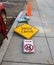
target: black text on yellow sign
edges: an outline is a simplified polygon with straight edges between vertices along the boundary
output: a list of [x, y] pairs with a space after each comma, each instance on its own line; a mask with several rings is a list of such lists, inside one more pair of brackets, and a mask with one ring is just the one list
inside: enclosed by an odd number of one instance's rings
[[21, 29], [21, 33], [33, 33], [32, 27], [22, 27]]
[[38, 29], [28, 24], [23, 24], [14, 29], [15, 32], [19, 34], [28, 39], [30, 38], [39, 31]]

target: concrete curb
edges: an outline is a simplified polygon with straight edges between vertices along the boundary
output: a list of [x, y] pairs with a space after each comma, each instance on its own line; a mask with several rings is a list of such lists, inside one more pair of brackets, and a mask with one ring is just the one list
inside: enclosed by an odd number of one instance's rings
[[14, 27], [15, 29], [16, 27], [18, 23], [19, 22], [17, 22], [19, 18], [23, 15], [23, 13], [25, 12], [21, 11], [15, 20], [8, 34], [7, 33], [8, 39], [9, 40], [5, 39], [3, 42], [3, 44], [0, 49], [0, 65], [5, 54], [7, 49], [12, 37], [14, 32], [13, 31]]

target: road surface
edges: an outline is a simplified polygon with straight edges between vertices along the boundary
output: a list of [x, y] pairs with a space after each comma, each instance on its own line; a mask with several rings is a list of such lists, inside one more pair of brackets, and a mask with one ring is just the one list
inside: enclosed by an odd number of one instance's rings
[[0, 2], [3, 2], [6, 10], [7, 12], [8, 17], [13, 17], [17, 16], [18, 13], [22, 10], [23, 10], [25, 3], [26, 5], [26, 0], [0, 0]]
[[[12, 23], [13, 23], [13, 19], [11, 18], [16, 18], [16, 17], [20, 11], [24, 9], [24, 7], [26, 4], [26, 0], [23, 0], [19, 2], [19, 0], [16, 1], [18, 2], [16, 2], [13, 0], [0, 0], [0, 2], [3, 2], [5, 7], [5, 9], [7, 13], [7, 19], [8, 23], [7, 23], [9, 27], [6, 28], [10, 28]], [[0, 41], [4, 40], [3, 39], [3, 35], [1, 39], [0, 37]], [[11, 20], [11, 24], [10, 22]], [[1, 34], [0, 36], [1, 38]], [[1, 41], [0, 43], [1, 45]]]

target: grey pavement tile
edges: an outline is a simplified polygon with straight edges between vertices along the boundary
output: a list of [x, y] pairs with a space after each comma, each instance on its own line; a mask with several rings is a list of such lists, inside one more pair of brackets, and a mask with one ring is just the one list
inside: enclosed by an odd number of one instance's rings
[[44, 28], [43, 26], [46, 36], [47, 37], [54, 37], [54, 24], [46, 24], [48, 25], [44, 24], [43, 23]]
[[42, 19], [43, 24], [45, 22], [50, 23], [54, 23], [54, 11], [40, 11], [40, 15]]
[[53, 60], [54, 63], [54, 38], [47, 38], [49, 45], [51, 52]]
[[38, 23], [34, 22], [36, 23], [30, 22], [29, 23], [29, 24], [37, 28], [38, 30], [39, 28], [39, 32], [34, 36], [40, 36], [45, 37], [44, 31], [41, 23]]
[[42, 27], [40, 26], [36, 26], [37, 29], [39, 29], [39, 31], [35, 36], [45, 37], [44, 31]]
[[46, 65], [44, 64], [38, 64], [26, 63], [20, 63], [8, 62], [4, 62], [0, 65]]
[[36, 27], [37, 26], [38, 26], [42, 27], [42, 23], [33, 22], [35, 23], [31, 22], [29, 22], [29, 24]]
[[31, 54], [29, 54], [23, 53], [22, 48], [22, 44], [24, 39], [19, 36], [20, 37], [16, 36], [13, 36], [13, 37], [8, 48], [3, 60], [4, 61], [8, 61], [21, 62], [28, 62], [32, 63], [30, 62], [35, 63], [41, 63], [52, 64], [53, 63], [51, 57], [48, 46], [47, 45], [46, 39], [44, 38], [38, 37], [34, 37], [32, 38], [34, 42], [35, 48], [35, 52]]
[[46, 11], [47, 16], [54, 16], [54, 11], [53, 11], [49, 10], [51, 11]]
[[47, 23], [53, 23], [54, 25], [54, 17], [50, 16], [52, 17], [47, 17]]
[[45, 6], [41, 5], [40, 7], [40, 5], [38, 6], [40, 11], [47, 11], [51, 10], [47, 5]]
[[36, 11], [32, 11], [34, 12], [32, 16], [30, 16], [30, 20], [27, 22], [33, 22], [34, 23], [35, 22], [40, 23], [41, 22], [42, 23], [38, 12]]
[[12, 37], [13, 36], [8, 36], [8, 39], [4, 39], [2, 46], [0, 48], [0, 64], [6, 51], [8, 47], [10, 41]]
[[33, 16], [29, 18], [31, 19], [27, 22], [33, 22], [33, 23], [37, 22], [38, 23], [42, 23], [40, 17], [39, 16], [35, 17], [37, 16]]
[[[46, 12], [45, 11], [43, 11], [41, 12], [40, 13], [42, 20], [43, 28], [45, 32], [47, 38], [48, 37], [54, 37], [54, 18], [53, 20], [54, 14], [52, 13], [53, 14], [49, 14], [52, 12], [50, 11], [46, 14]], [[52, 17], [50, 19], [49, 15]], [[45, 12], [44, 14], [43, 12], [44, 12]], [[50, 12], [50, 13], [49, 13], [49, 12]]]
[[47, 0], [48, 5], [53, 9], [54, 9], [54, 1], [53, 0], [51, 1]]
[[37, 16], [35, 17], [39, 16], [38, 11], [32, 11], [32, 16], [30, 17], [35, 16]]
[[54, 17], [54, 11], [50, 10], [49, 11], [45, 10], [46, 11], [39, 11], [42, 16], [43, 16], [44, 13], [46, 16], [46, 17], [50, 17], [50, 16]]
[[45, 0], [40, 0], [42, 1], [37, 0], [39, 10], [44, 10], [48, 11], [52, 9], [51, 8], [48, 3], [47, 0], [43, 1]]
[[52, 10], [46, 6], [40, 5], [39, 3], [38, 7], [39, 11], [47, 11]]

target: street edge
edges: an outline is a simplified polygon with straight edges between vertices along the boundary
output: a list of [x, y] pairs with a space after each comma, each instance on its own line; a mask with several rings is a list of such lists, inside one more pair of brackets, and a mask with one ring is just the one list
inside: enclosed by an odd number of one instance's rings
[[5, 39], [4, 39], [3, 43], [0, 49], [0, 65], [1, 63], [3, 58], [7, 50], [8, 46], [10, 42], [14, 32], [13, 33], [13, 29], [17, 26], [18, 22], [16, 21], [21, 17], [24, 12], [22, 10], [18, 15], [13, 24], [8, 34], [7, 33], [8, 39], [9, 40]]

